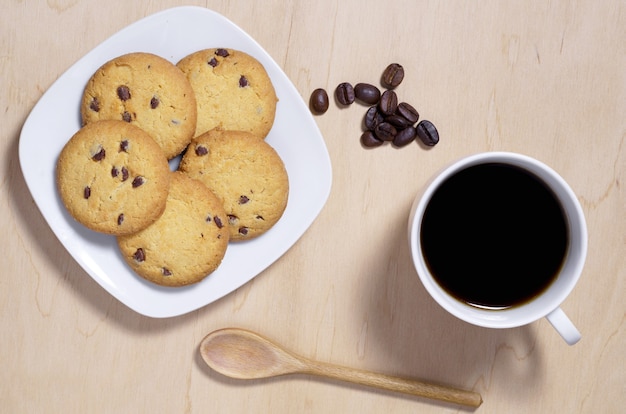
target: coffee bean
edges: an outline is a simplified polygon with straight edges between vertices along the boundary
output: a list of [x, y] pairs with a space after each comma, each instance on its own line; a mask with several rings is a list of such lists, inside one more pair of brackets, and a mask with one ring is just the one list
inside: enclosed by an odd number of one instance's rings
[[385, 69], [382, 75], [381, 79], [381, 83], [387, 88], [391, 89], [397, 87], [402, 81], [404, 77], [404, 70], [401, 65], [396, 63], [392, 63]]
[[417, 124], [416, 131], [417, 135], [424, 144], [428, 146], [432, 146], [436, 145], [439, 141], [439, 137], [438, 132], [434, 125], [430, 121], [424, 120]]
[[383, 123], [378, 124], [374, 130], [374, 134], [375, 134], [377, 138], [383, 141], [392, 141], [397, 134], [397, 130], [392, 124], [385, 122], [381, 122]]
[[396, 110], [398, 102], [396, 93], [392, 90], [386, 90], [381, 96], [378, 106], [381, 113], [385, 115], [392, 115]]
[[392, 142], [394, 146], [398, 147], [402, 147], [407, 145], [415, 139], [416, 135], [416, 129], [411, 126], [403, 129], [397, 133]]
[[310, 98], [310, 108], [316, 113], [321, 114], [325, 113], [328, 109], [329, 105], [329, 98], [327, 93], [323, 88], [318, 88], [313, 91]]
[[397, 105], [396, 113], [402, 116], [408, 120], [413, 124], [417, 122], [419, 118], [419, 114], [417, 110], [412, 106], [405, 102], [403, 102]]
[[336, 87], [335, 94], [336, 98], [339, 103], [343, 105], [349, 105], [353, 103], [355, 99], [355, 94], [353, 86], [347, 82], [343, 82]]
[[377, 106], [371, 106], [367, 111], [364, 118], [364, 124], [366, 129], [370, 130], [374, 130], [379, 123], [383, 121], [383, 115], [379, 113]]
[[373, 131], [369, 130], [367, 130], [362, 134], [360, 139], [363, 146], [371, 148], [373, 147], [377, 147], [383, 144], [384, 142], [376, 137], [376, 136]]
[[355, 98], [366, 104], [373, 105], [377, 104], [381, 96], [380, 90], [375, 86], [370, 84], [364, 83], [357, 83], [354, 87]]
[[386, 122], [390, 123], [399, 129], [403, 129], [413, 124], [411, 122], [402, 116], [397, 114], [393, 114], [384, 118], [384, 122]]

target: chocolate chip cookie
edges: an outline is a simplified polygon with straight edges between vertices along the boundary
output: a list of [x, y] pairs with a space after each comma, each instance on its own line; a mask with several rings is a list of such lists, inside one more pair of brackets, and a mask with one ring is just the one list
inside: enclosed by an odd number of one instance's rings
[[180, 172], [172, 172], [171, 183], [165, 211], [159, 219], [147, 228], [137, 233], [117, 238], [119, 248], [126, 262], [140, 276], [156, 284], [173, 287], [187, 285], [201, 281], [215, 270], [221, 263], [227, 249], [229, 238], [226, 214], [220, 200], [201, 182], [193, 179]]
[[167, 159], [158, 144], [142, 129], [122, 121], [96, 121], [88, 124], [73, 135], [63, 148], [58, 159], [56, 169], [56, 180], [61, 200], [73, 218], [88, 228], [98, 232], [115, 235], [134, 233], [153, 223], [164, 211], [170, 183], [170, 171]]
[[248, 132], [219, 130], [215, 129], [195, 138], [182, 158], [179, 169], [190, 176], [203, 182], [222, 200], [228, 219], [231, 240], [244, 240], [254, 238], [266, 232], [280, 219], [287, 205], [289, 189], [289, 180], [283, 161], [273, 147], [265, 141]]
[[198, 116], [196, 136], [215, 128], [246, 131], [262, 138], [266, 137], [273, 125], [278, 101], [271, 79], [262, 64], [255, 58], [241, 51], [233, 49], [214, 48], [194, 52], [181, 60], [176, 64], [186, 75], [194, 91], [198, 106]]
[[195, 95], [185, 75], [174, 64], [159, 56], [148, 53], [138, 52], [120, 56], [107, 62], [96, 71], [86, 85], [81, 102], [81, 114], [83, 125], [99, 120], [121, 120], [135, 125], [145, 130], [160, 145], [169, 160], [182, 152], [195, 134], [197, 111]]

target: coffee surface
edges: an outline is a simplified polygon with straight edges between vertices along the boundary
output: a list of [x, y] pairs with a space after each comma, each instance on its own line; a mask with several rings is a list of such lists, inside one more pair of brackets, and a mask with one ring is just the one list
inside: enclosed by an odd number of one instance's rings
[[518, 167], [496, 163], [489, 163], [469, 167], [448, 178], [434, 193], [422, 217], [420, 242], [428, 268], [440, 285], [449, 293], [459, 300], [475, 306], [491, 309], [507, 308], [525, 303], [543, 292], [554, 280], [565, 258], [568, 246], [568, 226], [561, 206], [552, 191], [540, 180], [532, 174]]

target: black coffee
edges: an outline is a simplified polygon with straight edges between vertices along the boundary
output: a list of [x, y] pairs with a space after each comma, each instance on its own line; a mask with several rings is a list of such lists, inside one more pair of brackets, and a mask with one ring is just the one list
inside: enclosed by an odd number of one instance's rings
[[421, 246], [429, 270], [444, 289], [459, 300], [481, 308], [500, 309], [523, 304], [543, 292], [553, 282], [564, 260], [568, 247], [568, 226], [562, 207], [551, 190], [538, 178], [523, 169], [499, 163], [488, 163], [467, 168], [451, 176], [436, 190], [428, 204], [421, 222]]

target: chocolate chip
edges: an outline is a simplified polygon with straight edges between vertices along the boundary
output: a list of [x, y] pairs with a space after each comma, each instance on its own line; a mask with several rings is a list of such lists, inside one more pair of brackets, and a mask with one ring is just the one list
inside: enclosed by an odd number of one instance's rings
[[145, 261], [146, 258], [144, 250], [142, 248], [138, 248], [135, 253], [134, 252], [133, 258], [135, 261], [140, 263]]
[[229, 214], [228, 216], [228, 220], [229, 224], [234, 225], [238, 221], [238, 217], [234, 215]]
[[87, 187], [84, 187], [83, 195], [85, 199], [87, 199], [89, 198], [91, 194], [91, 190], [89, 186], [85, 186]]
[[152, 97], [150, 101], [150, 105], [151, 109], [156, 109], [158, 106], [160, 102], [158, 97], [154, 96], [155, 97]]
[[104, 148], [100, 147], [99, 146], [99, 151], [97, 152], [92, 156], [92, 160], [96, 161], [100, 161], [104, 159], [106, 155], [106, 152]]
[[218, 56], [225, 57], [229, 56], [229, 52], [225, 49], [221, 48], [218, 48], [215, 52], [216, 55]]
[[207, 155], [208, 153], [208, 148], [204, 147], [206, 146], [199, 145], [195, 147], [195, 151], [196, 155], [201, 156]]
[[129, 172], [127, 168], [126, 167], [122, 167], [121, 169], [122, 175], [122, 181], [126, 181], [129, 177]]
[[118, 176], [119, 174], [119, 170], [114, 166], [111, 170], [111, 176], [114, 178]]
[[223, 226], [222, 220], [218, 217], [220, 216], [215, 216], [214, 219], [214, 221], [217, 227], [221, 229]]
[[172, 272], [168, 269], [164, 267], [163, 266], [162, 271], [163, 276], [171, 276], [172, 274]]
[[248, 228], [246, 227], [240, 227], [238, 231], [239, 233], [240, 234], [246, 236], [248, 233]]
[[249, 83], [247, 79], [244, 75], [241, 75], [239, 81], [239, 87], [241, 87], [241, 88], [249, 86]]
[[117, 220], [117, 224], [120, 225], [123, 223], [124, 219], [124, 214], [122, 213], [118, 216]]
[[249, 198], [247, 196], [243, 195], [241, 195], [239, 200], [239, 204], [245, 204], [249, 202]]
[[140, 176], [138, 176], [134, 178], [132, 182], [132, 187], [135, 188], [136, 188], [144, 184], [145, 182], [145, 181], [144, 177]]
[[117, 88], [117, 94], [120, 100], [125, 101], [131, 98], [131, 96], [130, 91], [128, 87], [124, 85], [122, 85]]
[[124, 111], [124, 113], [122, 115], [122, 120], [126, 122], [130, 122], [132, 121], [132, 117], [130, 113], [126, 111]]
[[265, 220], [263, 216], [259, 215], [257, 215], [256, 218], [257, 220], [261, 220], [263, 221]]
[[218, 65], [218, 61], [214, 58], [216, 57], [212, 57], [207, 63], [209, 63], [207, 64], [213, 67], [216, 67]]
[[212, 220], [212, 219], [211, 215], [208, 215], [205, 220], [207, 222], [211, 222]]
[[129, 147], [129, 143], [128, 140], [122, 140], [120, 143], [119, 151], [122, 152], [128, 152]]
[[94, 97], [91, 102], [89, 108], [90, 106], [90, 109], [96, 112], [99, 112], [100, 108], [100, 104], [97, 98], [98, 97]]

